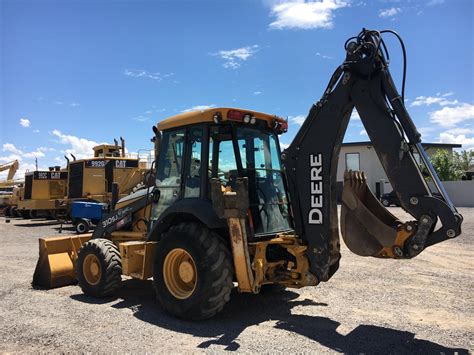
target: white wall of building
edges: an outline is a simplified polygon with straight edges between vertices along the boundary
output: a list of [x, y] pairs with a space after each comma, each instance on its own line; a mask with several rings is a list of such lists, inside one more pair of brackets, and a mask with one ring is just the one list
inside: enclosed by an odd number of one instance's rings
[[[374, 149], [371, 145], [343, 145], [340, 152], [337, 173], [337, 182], [343, 182], [343, 177], [346, 170], [346, 154], [351, 153], [359, 153], [359, 170], [364, 171], [367, 178], [367, 183], [369, 187], [375, 194], [377, 182], [385, 182], [383, 189], [385, 193], [390, 192], [392, 189], [378, 157]], [[454, 181], [442, 182], [448, 194], [455, 205], [459, 207], [474, 207], [474, 180], [470, 181]], [[439, 149], [446, 149], [452, 152], [452, 148], [435, 147], [425, 150], [429, 156], [435, 153]]]

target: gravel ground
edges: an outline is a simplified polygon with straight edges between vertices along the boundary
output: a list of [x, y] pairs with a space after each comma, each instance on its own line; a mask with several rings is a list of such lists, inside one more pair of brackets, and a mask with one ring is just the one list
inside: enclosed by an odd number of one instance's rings
[[[26, 351], [83, 352], [220, 352], [224, 350], [250, 352], [264, 352], [429, 353], [466, 353], [473, 350], [474, 318], [472, 293], [474, 289], [473, 256], [474, 209], [459, 209], [465, 218], [462, 236], [430, 248], [411, 261], [384, 260], [358, 257], [343, 247], [341, 267], [336, 275], [328, 282], [315, 287], [296, 290], [290, 289], [254, 295], [233, 293], [231, 300], [222, 313], [211, 320], [196, 322], [178, 320], [166, 314], [155, 301], [151, 281], [144, 282], [125, 280], [117, 298], [100, 300], [84, 296], [76, 285], [50, 290], [34, 290], [30, 284], [38, 253], [38, 237], [57, 235], [59, 225], [43, 220], [28, 221], [13, 219], [8, 223], [0, 216], [0, 349], [2, 353]], [[400, 214], [400, 209], [392, 208], [392, 212]]]

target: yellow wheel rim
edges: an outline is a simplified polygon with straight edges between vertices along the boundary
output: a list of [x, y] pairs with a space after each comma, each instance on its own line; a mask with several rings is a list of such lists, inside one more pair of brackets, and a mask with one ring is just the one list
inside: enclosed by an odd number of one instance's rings
[[189, 253], [183, 249], [177, 248], [170, 251], [167, 255], [164, 261], [163, 270], [164, 281], [169, 292], [175, 297], [179, 299], [185, 299], [191, 296], [195, 290], [197, 278], [197, 271], [195, 263], [193, 259]]
[[96, 255], [92, 254], [88, 254], [85, 258], [84, 260], [83, 267], [83, 274], [86, 280], [90, 285], [94, 285], [98, 284], [101, 278], [102, 272], [100, 263]]

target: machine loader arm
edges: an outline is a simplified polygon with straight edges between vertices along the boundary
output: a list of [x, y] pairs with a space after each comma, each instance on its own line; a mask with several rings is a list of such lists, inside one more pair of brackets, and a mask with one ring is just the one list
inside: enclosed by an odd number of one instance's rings
[[[308, 244], [307, 255], [310, 262], [310, 271], [321, 281], [327, 281], [338, 268], [340, 256], [339, 249], [339, 228], [336, 197], [336, 178], [338, 158], [342, 142], [352, 112], [355, 107], [358, 113], [389, 180], [400, 201], [404, 210], [414, 217], [414, 221], [404, 222], [400, 221], [381, 205], [366, 185], [364, 172], [345, 172], [341, 212], [341, 226], [343, 239], [350, 250], [359, 255], [396, 258], [409, 258], [417, 256], [424, 248], [461, 234], [462, 218], [448, 197], [421, 144], [420, 136], [404, 105], [403, 98], [398, 93], [388, 69], [388, 54], [382, 38], [382, 33], [395, 32], [362, 30], [360, 34], [346, 42], [346, 59], [333, 75], [320, 101], [313, 105], [305, 121], [291, 144], [282, 155], [292, 208], [296, 233]], [[419, 155], [442, 198], [434, 197], [427, 184], [414, 157], [416, 151]], [[434, 229], [439, 220], [440, 226]]]
[[13, 178], [19, 167], [19, 163], [18, 160], [14, 160], [14, 161], [0, 165], [0, 172], [2, 171], [9, 170], [8, 173], [6, 181], [10, 181], [14, 179]]

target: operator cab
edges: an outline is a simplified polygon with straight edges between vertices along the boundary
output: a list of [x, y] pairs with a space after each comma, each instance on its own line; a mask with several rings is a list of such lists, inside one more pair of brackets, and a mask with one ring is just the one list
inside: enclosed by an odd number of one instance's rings
[[223, 188], [234, 190], [236, 179], [244, 177], [248, 179], [249, 205], [248, 217], [250, 227], [256, 237], [273, 236], [277, 233], [292, 230], [289, 213], [289, 208], [283, 173], [281, 167], [278, 135], [286, 132], [287, 122], [281, 118], [258, 112], [231, 108], [216, 108], [207, 110], [186, 113], [161, 121], [157, 127], [161, 135], [156, 177], [156, 185], [160, 192], [159, 200], [154, 209], [152, 219], [157, 220], [163, 212], [179, 199], [211, 199], [210, 183], [211, 179], [219, 179]]

